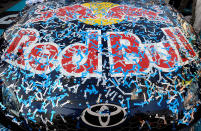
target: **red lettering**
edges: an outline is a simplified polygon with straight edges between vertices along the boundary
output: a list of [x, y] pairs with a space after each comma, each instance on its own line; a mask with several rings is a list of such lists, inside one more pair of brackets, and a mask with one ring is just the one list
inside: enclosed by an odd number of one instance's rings
[[[77, 43], [70, 45], [63, 50], [61, 58], [61, 64], [66, 74], [73, 75], [73, 76], [90, 75], [90, 76], [97, 75], [97, 71], [98, 72], [102, 70], [102, 66], [101, 64], [102, 60], [100, 56], [99, 49], [100, 48], [99, 45], [101, 40], [100, 35], [101, 34], [97, 31], [90, 31], [88, 35], [86, 39], [87, 39], [87, 45], [82, 43]], [[86, 74], [81, 74], [84, 73]]]
[[178, 61], [178, 57], [173, 47], [168, 43], [164, 43], [160, 42], [162, 43], [155, 43], [152, 45], [150, 47], [149, 51], [153, 61], [156, 66], [164, 71], [169, 71], [169, 69], [173, 69], [177, 63]]
[[184, 62], [184, 63], [188, 61], [190, 60], [188, 59], [195, 57], [196, 55], [195, 51], [193, 49], [190, 44], [181, 32], [182, 31], [178, 28], [165, 28], [161, 30], [163, 30], [163, 31], [170, 40], [173, 41], [174, 45], [175, 45], [178, 52], [181, 57], [182, 62]]
[[141, 73], [146, 71], [149, 67], [150, 62], [145, 52], [146, 51], [141, 50], [139, 46], [141, 43], [140, 39], [136, 36], [133, 34], [126, 35], [122, 33], [108, 33], [109, 37], [109, 44], [108, 44], [110, 52], [112, 54], [110, 57], [110, 62], [112, 69], [112, 73], [116, 74], [117, 75], [124, 73]]
[[[102, 69], [101, 42], [101, 35], [100, 31], [89, 31], [86, 37], [85, 43], [74, 43], [68, 46], [61, 51], [59, 46], [57, 44], [48, 42], [46, 43], [37, 43], [39, 36], [39, 32], [34, 29], [22, 29], [16, 33], [8, 48], [6, 50], [3, 57], [6, 61], [14, 65], [17, 65], [25, 70], [29, 70], [37, 74], [45, 73], [45, 74], [50, 72], [56, 68], [59, 64], [61, 67], [61, 72], [66, 75], [78, 77], [84, 76], [97, 77], [101, 76]], [[172, 71], [177, 68], [181, 56], [181, 60], [184, 64], [197, 55], [190, 44], [178, 28], [162, 28], [164, 34], [168, 37], [168, 41], [163, 41], [159, 43], [154, 43], [142, 44], [140, 39], [136, 35], [122, 32], [111, 32], [107, 33], [108, 39], [109, 61], [111, 68], [110, 73], [114, 76], [120, 76], [130, 74], [142, 74], [148, 72], [151, 68], [153, 66], [165, 72]]]
[[37, 31], [33, 29], [22, 29], [18, 31], [15, 35], [15, 36], [11, 42], [9, 46], [5, 52], [4, 56], [5, 56], [6, 61], [11, 62], [13, 62], [13, 59], [16, 59], [18, 64], [22, 65], [23, 66], [25, 65], [24, 56], [25, 48], [36, 42], [38, 40], [37, 38], [39, 35], [38, 31]]
[[29, 54], [28, 57], [28, 63], [31, 67], [33, 71], [34, 72], [38, 74], [44, 73], [48, 73], [55, 69], [57, 64], [58, 64], [58, 58], [59, 48], [56, 44], [50, 43], [40, 43], [42, 44], [37, 44], [31, 47], [28, 48], [30, 49], [26, 52]]

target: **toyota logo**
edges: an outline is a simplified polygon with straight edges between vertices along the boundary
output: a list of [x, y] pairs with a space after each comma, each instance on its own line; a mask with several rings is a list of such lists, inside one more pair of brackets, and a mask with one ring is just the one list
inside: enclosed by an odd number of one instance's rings
[[81, 116], [82, 121], [88, 125], [95, 127], [100, 127], [104, 128], [108, 127], [112, 127], [120, 124], [126, 120], [126, 114], [127, 114], [125, 110], [121, 107], [113, 104], [98, 104], [91, 106], [91, 107], [84, 110]]

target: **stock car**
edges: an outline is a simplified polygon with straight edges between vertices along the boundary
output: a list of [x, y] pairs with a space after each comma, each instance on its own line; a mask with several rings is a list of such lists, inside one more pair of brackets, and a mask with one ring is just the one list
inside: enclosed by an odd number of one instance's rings
[[0, 40], [1, 44], [0, 78], [1, 78], [0, 99], [0, 107], [1, 123], [12, 130], [58, 130], [77, 131], [100, 130], [130, 131], [137, 130], [177, 130], [191, 126], [200, 118], [200, 64], [200, 42], [191, 25], [174, 8], [159, 1], [147, 0], [147, 2], [134, 0], [132, 1], [108, 1], [104, 0], [96, 1], [85, 0], [80, 2], [47, 0], [49, 1], [28, 6], [21, 13], [14, 24], [5, 31]]

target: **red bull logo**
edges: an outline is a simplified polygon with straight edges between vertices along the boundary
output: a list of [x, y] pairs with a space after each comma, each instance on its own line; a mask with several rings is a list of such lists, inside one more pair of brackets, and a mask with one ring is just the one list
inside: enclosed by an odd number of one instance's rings
[[[98, 77], [102, 76], [102, 54], [101, 31], [97, 30], [89, 30], [87, 34], [85, 43], [74, 43], [67, 46], [62, 50], [58, 45], [52, 42], [38, 43], [39, 33], [36, 29], [20, 29], [16, 34], [9, 46], [5, 52], [3, 57], [7, 62], [12, 64], [17, 65], [21, 68], [31, 71], [37, 74], [49, 73], [55, 69], [58, 70], [65, 75], [69, 76], [82, 77], [80, 76]], [[137, 35], [131, 33], [127, 34], [120, 32], [107, 32], [107, 41], [109, 57], [110, 70], [111, 76], [119, 76], [133, 74], [143, 74], [150, 71], [151, 68], [154, 67], [164, 72], [168, 72], [172, 71], [176, 69], [180, 66], [188, 62], [196, 56], [195, 52], [184, 36], [179, 28], [163, 28], [162, 31], [167, 35], [168, 39], [167, 41], [162, 41], [158, 43], [151, 43], [143, 44]], [[183, 51], [186, 54], [182, 54]]]
[[160, 16], [161, 11], [160, 9], [156, 9], [159, 11], [157, 12], [150, 10], [141, 8], [131, 7], [130, 7], [126, 5], [121, 5], [119, 6], [114, 7], [109, 10], [107, 15], [106, 16], [107, 19], [113, 18], [124, 19], [128, 21], [133, 21], [138, 18], [142, 17], [146, 18], [151, 21], [165, 21], [167, 23], [171, 23], [169, 19], [168, 18], [164, 18]]
[[[182, 33], [181, 29], [172, 27], [170, 28], [163, 28], [161, 29], [167, 38], [167, 40], [163, 40], [157, 43], [143, 43], [137, 35], [132, 33], [116, 32], [109, 31], [102, 35], [101, 30], [88, 30], [85, 39], [85, 43], [73, 43], [67, 46], [63, 49], [53, 42], [48, 42], [42, 43], [38, 42], [40, 37], [39, 32], [34, 29], [25, 29], [23, 28], [18, 31], [4, 54], [4, 59], [8, 62], [14, 65], [19, 65], [19, 67], [33, 72], [37, 74], [49, 73], [56, 69], [65, 75], [78, 77], [85, 76], [90, 76], [97, 77], [102, 76], [102, 67], [104, 66], [102, 63], [102, 37], [106, 37], [109, 56], [110, 72], [112, 76], [119, 76], [133, 74], [143, 74], [149, 72], [152, 67], [156, 68], [164, 72], [172, 71], [176, 69], [180, 66], [187, 63], [197, 55], [188, 41]], [[88, 24], [92, 24], [105, 25], [117, 23], [124, 20], [129, 21], [135, 21], [139, 18], [144, 17], [151, 21], [161, 21], [170, 23], [169, 19], [160, 16], [162, 11], [156, 7], [154, 8], [160, 12], [156, 12], [152, 10], [134, 7], [130, 7], [126, 5], [119, 5], [106, 2], [101, 3], [87, 3], [80, 5], [67, 6], [52, 10], [46, 10], [44, 6], [40, 6], [36, 11], [38, 15], [36, 18], [29, 20], [29, 22], [48, 21], [52, 18], [55, 17], [64, 22], [74, 20], [78, 20]]]
[[29, 22], [47, 21], [51, 18], [55, 17], [54, 16], [58, 18], [59, 19], [64, 22], [72, 20], [82, 19], [91, 18], [96, 18], [96, 17], [90, 9], [81, 5], [75, 5], [71, 6], [68, 6], [56, 9], [57, 10], [52, 10], [42, 11], [46, 9], [46, 7], [44, 6], [39, 6], [37, 10], [36, 9], [36, 14], [40, 14], [39, 15], [37, 18], [33, 19], [32, 18]]
[[44, 6], [43, 7], [39, 6], [35, 13], [39, 15], [37, 17], [30, 20], [27, 22], [37, 22], [42, 21], [46, 22], [52, 18], [56, 18], [55, 17], [64, 22], [68, 21], [77, 20], [78, 20], [84, 23], [94, 25], [108, 25], [118, 23], [124, 20], [128, 21], [135, 22], [140, 18], [145, 18], [151, 21], [156, 21], [168, 23], [172, 23], [169, 19], [168, 17], [164, 16], [164, 15], [160, 9], [156, 7], [155, 11], [153, 10], [135, 7], [131, 7], [127, 5], [120, 5], [107, 2], [104, 2], [100, 3], [86, 3], [81, 5], [77, 5], [67, 6], [55, 9], [50, 10], [48, 9]]

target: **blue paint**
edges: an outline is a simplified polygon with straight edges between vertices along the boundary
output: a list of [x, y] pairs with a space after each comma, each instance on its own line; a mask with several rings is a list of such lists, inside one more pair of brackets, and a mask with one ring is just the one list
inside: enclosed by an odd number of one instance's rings
[[4, 31], [3, 29], [0, 29], [0, 35], [2, 35]]
[[25, 5], [26, 0], [21, 0], [21, 1], [12, 7], [7, 10], [8, 11], [19, 11], [24, 10], [22, 9], [26, 6]]

